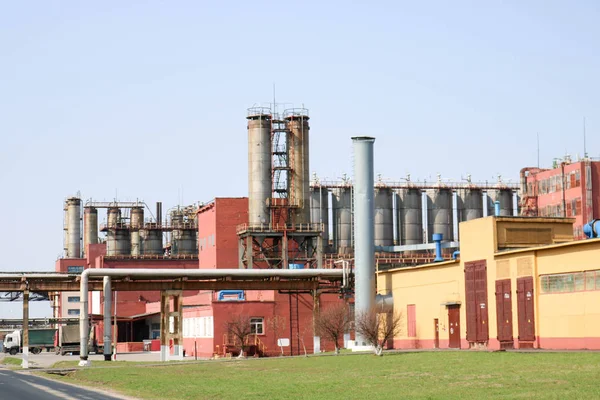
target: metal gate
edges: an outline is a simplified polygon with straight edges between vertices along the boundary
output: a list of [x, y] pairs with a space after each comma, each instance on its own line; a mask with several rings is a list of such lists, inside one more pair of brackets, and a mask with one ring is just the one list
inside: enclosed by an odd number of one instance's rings
[[534, 304], [533, 277], [522, 277], [517, 279], [517, 290], [518, 312], [519, 348], [531, 348], [535, 339], [535, 325]]
[[514, 348], [513, 330], [512, 309], [511, 279], [496, 280], [496, 289], [495, 293], [496, 297], [497, 325], [497, 338], [500, 343], [500, 348]]
[[480, 260], [465, 263], [465, 291], [467, 322], [467, 340], [470, 342], [476, 342], [480, 343], [487, 342], [489, 338], [488, 323], [487, 296], [487, 265], [486, 260]]

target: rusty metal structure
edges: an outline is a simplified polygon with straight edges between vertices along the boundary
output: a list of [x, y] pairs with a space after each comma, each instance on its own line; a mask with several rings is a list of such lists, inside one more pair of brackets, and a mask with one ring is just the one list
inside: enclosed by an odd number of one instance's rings
[[277, 104], [273, 103], [270, 107], [255, 107], [248, 109], [247, 118], [248, 123], [249, 223], [238, 226], [237, 232], [239, 239], [239, 266], [244, 269], [261, 268], [275, 268], [279, 269], [296, 268], [313, 268], [322, 266], [323, 238], [324, 224], [311, 221], [311, 203], [309, 164], [309, 114], [306, 108], [291, 108], [277, 113]]

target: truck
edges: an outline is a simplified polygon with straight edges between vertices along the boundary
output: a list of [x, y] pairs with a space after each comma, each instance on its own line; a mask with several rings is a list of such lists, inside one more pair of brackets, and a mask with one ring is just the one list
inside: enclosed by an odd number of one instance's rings
[[[52, 328], [47, 328], [43, 329], [29, 329], [29, 340], [28, 347], [30, 352], [37, 355], [45, 349], [50, 350], [54, 349], [56, 329]], [[3, 349], [5, 353], [10, 353], [10, 355], [15, 355], [23, 350], [23, 330], [20, 329], [6, 335], [3, 344]]]
[[[68, 325], [62, 326], [61, 331], [59, 344], [54, 351], [62, 356], [69, 353], [76, 354], [80, 354], [80, 336], [79, 323], [74, 325]], [[89, 336], [88, 348], [90, 353], [97, 353], [102, 350], [98, 345], [95, 332], [96, 332], [95, 326], [91, 324], [88, 338]]]

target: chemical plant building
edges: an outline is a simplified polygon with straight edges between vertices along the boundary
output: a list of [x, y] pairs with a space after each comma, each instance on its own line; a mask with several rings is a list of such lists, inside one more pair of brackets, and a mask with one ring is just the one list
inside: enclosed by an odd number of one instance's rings
[[[531, 196], [520, 198], [519, 186], [506, 183], [444, 183], [439, 176], [437, 182], [376, 182], [374, 192], [374, 230], [375, 260], [378, 270], [378, 293], [393, 295], [394, 309], [406, 314], [407, 325], [402, 336], [394, 339], [394, 347], [469, 347], [467, 340], [492, 348], [510, 345], [506, 335], [495, 341], [495, 317], [494, 292], [485, 291], [486, 301], [475, 300], [464, 289], [474, 284], [469, 274], [465, 281], [464, 268], [488, 280], [475, 283], [495, 290], [496, 281], [501, 281], [511, 300], [519, 284], [531, 289], [535, 307], [527, 329], [535, 328], [532, 336], [521, 335], [524, 339], [511, 339], [515, 347], [566, 346], [566, 340], [589, 332], [556, 332], [548, 329], [552, 318], [570, 318], [565, 308], [550, 310], [553, 297], [540, 298], [539, 284], [564, 278], [543, 278], [558, 273], [582, 273], [587, 283], [592, 265], [591, 248], [599, 249], [595, 240], [573, 242], [572, 220], [517, 217], [532, 204]], [[202, 269], [281, 269], [336, 268], [354, 264], [354, 192], [353, 181], [323, 182], [309, 175], [309, 117], [307, 109], [289, 109], [280, 114], [269, 108], [251, 108], [247, 113], [249, 174], [249, 197], [216, 198], [209, 203], [175, 207], [163, 213], [161, 202], [151, 208], [143, 202], [96, 202], [75, 197], [65, 200], [65, 257], [56, 261], [55, 271], [76, 274], [88, 268]], [[332, 348], [332, 344], [315, 337], [312, 324], [317, 311], [332, 304], [346, 302], [353, 308], [353, 297], [336, 287], [300, 292], [296, 290], [252, 290], [246, 282], [244, 287], [234, 287], [230, 290], [182, 291], [183, 322], [181, 327], [169, 326], [170, 337], [176, 337], [187, 355], [206, 357], [238, 352], [240, 346], [225, 328], [233, 314], [249, 315], [253, 334], [249, 352], [262, 356], [280, 354], [277, 338], [290, 339], [283, 353], [292, 355]], [[113, 293], [116, 312], [118, 352], [158, 350], [161, 331], [161, 291]], [[80, 314], [79, 292], [64, 292], [53, 296], [54, 317], [74, 317]], [[92, 324], [102, 346], [104, 305], [102, 292], [92, 292], [88, 301]], [[588, 285], [587, 291], [559, 304], [584, 304], [596, 294]], [[525, 171], [520, 184], [543, 177], [543, 171]], [[466, 310], [477, 301], [488, 314]], [[565, 253], [582, 262], [561, 265]], [[480, 325], [467, 336], [467, 320]], [[589, 330], [587, 314], [577, 323]], [[513, 310], [504, 301], [502, 315]], [[512, 331], [522, 328], [510, 318]], [[437, 340], [434, 331], [434, 320], [439, 328]], [[564, 170], [571, 174], [573, 166], [567, 165]], [[566, 312], [559, 317], [550, 314]]]
[[600, 218], [600, 161], [593, 161], [587, 157], [574, 163], [568, 156], [563, 159], [556, 159], [552, 169], [526, 168], [521, 170], [521, 179], [522, 206], [521, 215], [528, 216], [555, 217], [575, 218], [574, 233], [576, 239], [584, 239], [583, 226], [595, 218]]
[[600, 266], [597, 261], [600, 250], [600, 222], [595, 222], [594, 239], [573, 241], [573, 219], [551, 218], [497, 217], [492, 216], [461, 223], [460, 259], [378, 272], [378, 293], [392, 295], [394, 311], [402, 312], [406, 320], [406, 329], [394, 341], [394, 348], [488, 348], [600, 349]]

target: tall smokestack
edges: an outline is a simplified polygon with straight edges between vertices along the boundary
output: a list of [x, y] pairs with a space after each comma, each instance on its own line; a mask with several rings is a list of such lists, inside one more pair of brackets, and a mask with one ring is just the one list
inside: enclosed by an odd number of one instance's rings
[[[358, 318], [360, 314], [367, 312], [374, 306], [376, 291], [374, 241], [374, 173], [373, 144], [376, 138], [370, 137], [353, 137], [354, 157], [354, 196], [355, 222], [354, 226], [355, 238], [355, 317]], [[364, 346], [369, 346], [364, 338], [357, 334], [354, 348], [359, 349]]]

